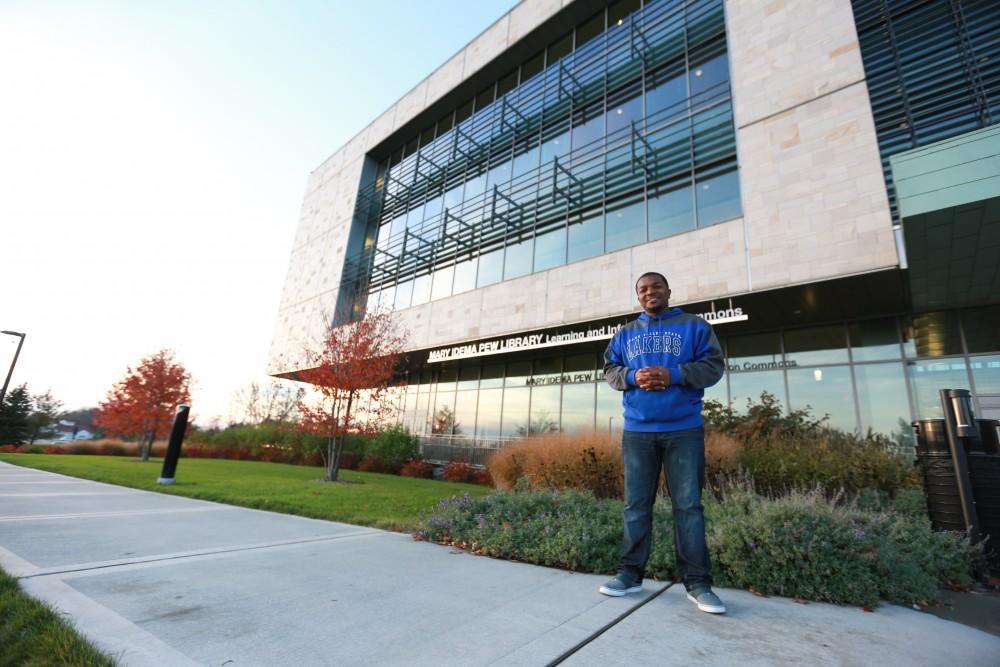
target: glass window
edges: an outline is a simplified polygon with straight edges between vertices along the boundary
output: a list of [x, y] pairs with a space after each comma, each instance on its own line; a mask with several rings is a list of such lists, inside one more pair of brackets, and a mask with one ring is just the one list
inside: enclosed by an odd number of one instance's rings
[[532, 256], [534, 239], [528, 239], [512, 245], [507, 246], [504, 267], [504, 279], [508, 280], [525, 275], [531, 272], [532, 268]]
[[573, 47], [573, 33], [571, 31], [551, 44], [546, 51], [546, 64], [548, 67], [570, 52]]
[[424, 209], [424, 216], [425, 220], [430, 220], [434, 219], [441, 214], [442, 211], [443, 195], [438, 195], [426, 203]]
[[850, 369], [849, 365], [818, 368], [795, 368], [787, 371], [790, 408], [797, 410], [809, 408], [812, 416], [818, 419], [829, 414], [829, 425], [839, 430], [850, 433], [856, 432], [858, 426], [856, 420]]
[[559, 418], [561, 399], [561, 386], [557, 384], [546, 386], [534, 386], [531, 390], [531, 405], [529, 427], [529, 433], [533, 435], [559, 431]]
[[424, 435], [427, 431], [428, 417], [428, 408], [430, 404], [431, 397], [430, 393], [424, 392], [418, 394], [416, 408], [414, 416], [413, 428], [415, 433]]
[[893, 363], [856, 365], [854, 369], [860, 413], [862, 435], [870, 431], [890, 437], [900, 445], [911, 445], [910, 410], [903, 366], [898, 362]]
[[547, 357], [535, 360], [533, 364], [532, 379], [536, 381], [558, 378], [561, 374], [561, 357]]
[[593, 378], [592, 372], [595, 370], [595, 355], [591, 353], [584, 353], [582, 354], [567, 355], [564, 359], [564, 373], [581, 373], [590, 372]]
[[506, 437], [520, 437], [526, 435], [528, 428], [530, 389], [526, 387], [515, 388], [508, 387], [504, 389], [501, 434]]
[[536, 146], [518, 155], [513, 161], [512, 174], [512, 178], [516, 178], [525, 174], [538, 167], [540, 150], [539, 146]]
[[990, 356], [981, 356], [971, 357], [969, 361], [972, 372], [977, 394], [995, 394], [1000, 396], [1000, 355], [992, 355]]
[[596, 14], [579, 25], [576, 30], [576, 47], [578, 48], [586, 42], [600, 34], [604, 31], [604, 11], [603, 9]]
[[781, 361], [780, 341], [777, 333], [758, 334], [737, 336], [729, 336], [727, 346], [729, 364], [737, 366], [739, 371], [752, 370], [756, 367], [767, 368], [759, 364], [776, 364]]
[[908, 357], [930, 357], [943, 356], [963, 353], [961, 342], [957, 315], [954, 311], [924, 313], [904, 320], [904, 350]]
[[690, 71], [690, 79], [691, 101], [692, 107], [696, 110], [700, 107], [715, 100], [728, 96], [729, 90], [728, 83], [729, 79], [728, 60], [727, 54], [723, 53], [709, 60], [693, 65]]
[[537, 236], [535, 242], [535, 251], [533, 271], [541, 271], [564, 264], [566, 260], [566, 240], [567, 232], [564, 226]]
[[891, 359], [898, 359], [900, 355], [900, 347], [895, 318], [884, 318], [853, 323], [848, 326], [848, 331], [853, 361], [869, 361]]
[[912, 361], [907, 364], [918, 419], [935, 418], [943, 418], [939, 394], [939, 389], [970, 389], [965, 359], [958, 359]]
[[511, 162], [508, 160], [491, 168], [488, 174], [487, 187], [491, 194], [495, 185], [500, 187], [500, 193], [507, 194], [508, 188], [505, 187], [511, 179]]
[[541, 154], [540, 161], [543, 166], [550, 162], [556, 157], [562, 157], [566, 155], [569, 149], [569, 133], [565, 132], [544, 142], [541, 147]]
[[993, 352], [1000, 351], [1000, 306], [993, 306], [962, 311], [961, 317], [967, 346], [970, 353], [987, 352]]
[[445, 195], [443, 207], [452, 211], [453, 212], [459, 208], [463, 200], [463, 185], [459, 185], [447, 191]]
[[444, 435], [452, 435], [454, 426], [454, 411], [455, 391], [439, 391], [437, 393], [431, 418], [430, 427], [431, 434]]
[[583, 112], [574, 122], [579, 123], [572, 128], [571, 151], [577, 151], [586, 146], [588, 155], [594, 155], [599, 146], [595, 142], [603, 138], [605, 133], [605, 121], [602, 101]]
[[572, 262], [602, 254], [604, 246], [603, 231], [603, 216], [598, 212], [591, 211], [588, 217], [575, 223], [571, 221], [568, 230], [568, 262]]
[[502, 278], [503, 268], [503, 249], [501, 248], [494, 251], [484, 254], [479, 257], [479, 265], [476, 286], [481, 287], [500, 282]]
[[415, 306], [420, 305], [429, 301], [431, 292], [431, 282], [432, 278], [431, 274], [425, 274], [414, 279], [413, 284], [411, 306]]
[[503, 394], [504, 389], [481, 389], [478, 393], [478, 404], [475, 434], [481, 437], [498, 437], [501, 433], [500, 422]]
[[485, 173], [470, 177], [466, 182], [463, 197], [466, 202], [482, 195], [485, 191], [486, 179]]
[[453, 293], [456, 294], [476, 288], [476, 274], [478, 262], [478, 258], [474, 258], [460, 263], [455, 266], [454, 273], [454, 284]]
[[735, 218], [740, 217], [741, 211], [738, 171], [732, 171], [725, 174], [704, 180], [699, 180], [696, 184], [697, 214], [698, 226], [702, 227]]
[[606, 232], [606, 252], [611, 252], [645, 242], [644, 202], [640, 200], [624, 207], [609, 211], [605, 216]]
[[458, 368], [450, 364], [450, 366], [438, 366], [438, 376], [437, 380], [439, 389], [446, 390], [454, 390], [458, 375]]
[[532, 371], [532, 364], [528, 361], [512, 362], [507, 364], [506, 375], [504, 383], [505, 387], [522, 387], [526, 386], [526, 382]]
[[480, 371], [479, 362], [475, 359], [471, 360], [463, 361], [459, 373], [458, 389], [475, 389], [478, 387]]
[[609, 103], [609, 108], [607, 112], [606, 133], [609, 137], [620, 131], [625, 140], [629, 140], [629, 133], [628, 129], [634, 120], [640, 129], [643, 116], [643, 102], [640, 89], [637, 85], [628, 97], [613, 104]]
[[456, 395], [453, 428], [453, 434], [469, 436], [475, 434], [476, 413], [478, 398], [478, 391], [459, 391]]
[[619, 0], [608, 6], [608, 23], [609, 27], [622, 24], [629, 15], [639, 10], [640, 6], [640, 0]]
[[622, 399], [623, 393], [614, 389], [605, 382], [597, 382], [596, 430], [618, 432], [622, 431], [624, 427], [623, 420], [623, 410]]
[[411, 298], [413, 291], [413, 281], [409, 280], [397, 285], [393, 306], [394, 310], [401, 310], [409, 307]]
[[789, 330], [784, 333], [785, 349], [785, 357], [788, 362], [793, 362], [797, 366], [804, 366], [817, 364], [838, 363], [848, 362], [845, 332], [843, 326], [839, 325], [834, 326]]
[[433, 275], [431, 295], [432, 300], [444, 298], [451, 295], [451, 290], [455, 267], [453, 266], [447, 266], [436, 270]]
[[729, 372], [729, 378], [731, 407], [738, 413], [745, 413], [751, 400], [755, 404], [760, 403], [761, 393], [765, 391], [773, 395], [784, 407], [785, 399], [784, 373], [778, 369], [773, 371], [753, 372]]
[[651, 196], [648, 201], [648, 215], [649, 237], [652, 240], [670, 236], [694, 229], [695, 225], [692, 191], [690, 186], [686, 185], [672, 190], [662, 191]]
[[521, 67], [521, 81], [524, 82], [535, 75], [542, 71], [544, 67], [544, 51], [537, 54], [523, 63]]
[[591, 382], [563, 385], [562, 390], [561, 429], [566, 432], [571, 432], [589, 431], [594, 429], [595, 409], [595, 383]]
[[683, 74], [675, 70], [662, 70], [651, 75], [647, 80], [646, 106], [647, 126], [660, 123], [664, 121], [678, 117], [687, 113], [687, 83]]
[[703, 401], [713, 400], [724, 406], [729, 405], [728, 401], [726, 377], [724, 375], [716, 384], [704, 389], [704, 394]]
[[480, 384], [480, 388], [489, 388], [502, 387], [504, 382], [504, 364], [500, 363], [488, 363], [483, 366], [481, 375]]

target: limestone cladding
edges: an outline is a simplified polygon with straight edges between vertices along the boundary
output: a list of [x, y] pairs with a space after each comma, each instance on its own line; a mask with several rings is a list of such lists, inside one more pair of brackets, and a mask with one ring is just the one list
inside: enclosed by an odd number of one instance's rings
[[400, 326], [408, 332], [408, 349], [422, 349], [482, 338], [630, 313], [637, 310], [633, 286], [640, 273], [652, 270], [665, 273], [670, 281], [675, 303], [685, 303], [747, 292], [747, 282], [742, 220], [738, 219], [724, 223], [485, 287], [398, 312]]
[[732, 86], [740, 161], [740, 174], [752, 289], [763, 289], [892, 267], [899, 265], [875, 132], [850, 0], [773, 0], [765, 3], [730, 0], [726, 3]]

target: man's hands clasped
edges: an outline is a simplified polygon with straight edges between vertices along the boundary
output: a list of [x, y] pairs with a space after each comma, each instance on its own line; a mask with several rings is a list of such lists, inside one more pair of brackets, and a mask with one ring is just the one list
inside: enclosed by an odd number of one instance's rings
[[635, 380], [639, 387], [648, 391], [660, 391], [665, 389], [670, 383], [670, 372], [668, 368], [661, 366], [649, 366], [636, 371], [635, 376]]

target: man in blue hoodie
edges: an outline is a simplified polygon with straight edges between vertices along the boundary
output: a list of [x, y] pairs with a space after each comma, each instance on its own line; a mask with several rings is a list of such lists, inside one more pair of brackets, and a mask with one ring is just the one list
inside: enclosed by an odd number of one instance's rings
[[671, 293], [666, 278], [658, 273], [645, 273], [636, 281], [636, 293], [643, 312], [614, 336], [605, 353], [605, 380], [616, 390], [623, 391], [624, 429], [622, 442], [625, 476], [624, 538], [618, 576], [601, 586], [600, 592], [614, 597], [640, 591], [651, 546], [652, 511], [661, 467], [665, 474], [673, 508], [675, 545], [677, 561], [689, 599], [707, 613], [725, 613], [725, 606], [711, 590], [711, 578], [701, 498], [705, 466], [702, 403], [704, 388], [716, 384], [724, 372], [724, 357], [711, 325], [703, 319], [668, 306]]

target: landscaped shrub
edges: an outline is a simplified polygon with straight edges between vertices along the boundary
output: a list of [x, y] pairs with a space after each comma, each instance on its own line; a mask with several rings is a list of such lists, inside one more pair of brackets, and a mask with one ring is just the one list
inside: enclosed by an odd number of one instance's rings
[[490, 485], [491, 479], [489, 473], [486, 471], [466, 463], [460, 462], [451, 462], [445, 466], [442, 473], [442, 477], [445, 481], [477, 484]]
[[421, 460], [413, 460], [405, 463], [400, 470], [400, 475], [408, 477], [430, 479], [433, 475], [433, 466], [425, 461]]
[[378, 457], [383, 460], [388, 467], [398, 470], [405, 462], [417, 457], [419, 452], [419, 439], [408, 431], [404, 426], [396, 424], [383, 429], [372, 438], [367, 444], [365, 451], [366, 456]]
[[[780, 499], [769, 499], [753, 493], [745, 483], [729, 490], [720, 501], [708, 496], [705, 501], [707, 539], [718, 585], [751, 588], [759, 593], [872, 607], [882, 598], [901, 604], [935, 600], [940, 583], [972, 584], [970, 573], [977, 554], [962, 534], [932, 532], [927, 519], [902, 512], [864, 510], [855, 502], [832, 503], [821, 491], [795, 492]], [[540, 492], [500, 492], [476, 501], [467, 496], [443, 501], [423, 519], [417, 537], [470, 549], [476, 553], [593, 573], [615, 572], [621, 535], [621, 501], [596, 499], [585, 491], [544, 491]], [[654, 508], [653, 547], [646, 576], [664, 579], [676, 578], [670, 502], [660, 499]]]
[[369, 472], [391, 474], [397, 474], [402, 466], [395, 466], [384, 460], [381, 456], [375, 455], [366, 455], [357, 463], [357, 470], [361, 472]]
[[622, 462], [619, 436], [603, 432], [593, 431], [573, 434], [555, 433], [528, 438], [512, 444], [488, 459], [487, 466], [496, 487], [512, 490], [521, 478], [526, 478], [531, 489], [583, 489], [591, 491], [597, 497], [622, 497]]

